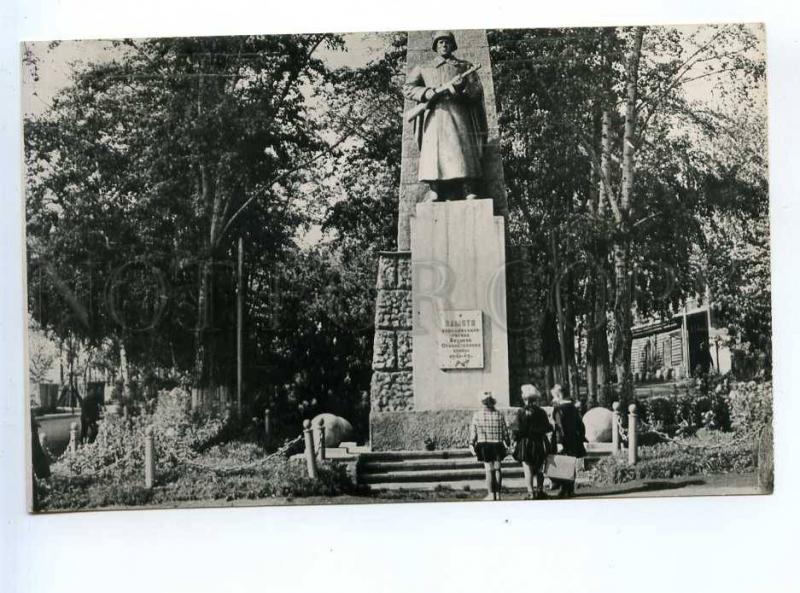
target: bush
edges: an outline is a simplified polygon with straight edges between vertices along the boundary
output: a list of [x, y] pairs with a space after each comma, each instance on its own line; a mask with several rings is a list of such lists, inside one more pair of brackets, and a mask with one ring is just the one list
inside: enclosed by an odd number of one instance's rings
[[163, 392], [158, 399], [153, 413], [121, 417], [107, 414], [100, 426], [94, 443], [83, 445], [75, 456], [65, 455], [52, 468], [55, 473], [72, 476], [81, 475], [91, 475], [101, 472], [110, 473], [120, 481], [133, 473], [141, 472], [144, 454], [143, 445], [146, 426], [153, 426], [157, 468], [167, 469], [181, 464], [219, 439], [230, 420], [228, 413], [211, 410], [207, 412], [194, 412], [190, 410], [191, 399], [188, 393], [178, 388], [168, 392]]
[[[220, 473], [226, 467], [235, 467], [231, 458], [226, 458], [226, 464], [218, 464], [217, 455], [202, 456], [198, 461], [208, 467], [216, 467], [218, 471], [192, 466], [174, 467], [167, 472], [157, 474], [157, 482], [153, 489], [145, 489], [142, 476], [129, 476], [124, 483], [108, 476], [98, 478], [83, 476], [72, 477], [54, 476], [50, 484], [41, 481], [39, 492], [40, 510], [74, 510], [117, 506], [130, 507], [192, 501], [230, 501], [282, 497], [297, 498], [311, 496], [335, 496], [354, 492], [355, 488], [348, 477], [346, 466], [336, 462], [327, 462], [319, 464], [317, 481], [309, 478], [303, 460], [278, 457], [250, 469], [233, 474]], [[248, 445], [234, 455], [237, 463], [249, 458]]]
[[72, 510], [119, 506], [124, 507], [192, 501], [227, 501], [279, 497], [334, 496], [354, 492], [354, 487], [348, 475], [346, 466], [335, 461], [319, 463], [317, 480], [309, 479], [304, 460], [287, 458], [281, 455], [265, 458], [261, 448], [251, 443], [227, 443], [211, 447], [204, 453], [195, 457], [192, 464], [175, 464], [167, 468], [157, 466], [155, 487], [151, 489], [143, 488], [144, 474], [141, 465], [132, 473], [121, 477], [112, 471], [99, 476], [83, 475], [55, 475], [49, 485], [42, 482], [39, 489], [40, 509], [45, 510]]
[[773, 395], [771, 382], [758, 383], [754, 381], [733, 384], [727, 396], [731, 408], [732, 426], [734, 430], [742, 434], [757, 435], [766, 427], [772, 427], [773, 411]]
[[620, 456], [612, 456], [601, 459], [589, 473], [592, 479], [599, 484], [619, 484], [635, 480], [666, 479], [682, 476], [719, 474], [723, 473], [752, 471], [755, 466], [755, 457], [752, 443], [729, 434], [716, 433], [706, 433], [706, 438], [697, 438], [687, 439], [686, 443], [693, 446], [683, 446], [673, 443], [665, 443], [639, 449], [639, 462], [633, 466], [627, 465], [626, 459]]
[[692, 434], [701, 427], [754, 434], [772, 422], [772, 392], [771, 383], [767, 382], [757, 383], [753, 381], [745, 383], [731, 382], [728, 376], [710, 376], [700, 379], [691, 379], [676, 385], [672, 395], [655, 397], [638, 402], [640, 417], [656, 429], [669, 435], [682, 434]]
[[[121, 417], [109, 415], [102, 422], [95, 442], [81, 447], [75, 456], [66, 454], [52, 466], [53, 478], [50, 484], [43, 483], [38, 491], [41, 509], [75, 509], [111, 506], [135, 506], [193, 500], [228, 500], [272, 497], [333, 496], [353, 491], [345, 466], [337, 463], [321, 463], [317, 480], [309, 479], [303, 461], [286, 458], [296, 450], [288, 445], [277, 455], [266, 457], [262, 445], [249, 442], [229, 441], [241, 427], [234, 426], [225, 412], [194, 412], [190, 410], [190, 395], [179, 388], [158, 397], [153, 413]], [[147, 426], [153, 426], [156, 473], [156, 485], [151, 491], [143, 487], [144, 437]]]
[[[156, 501], [205, 500], [229, 500], [280, 497], [334, 496], [353, 492], [353, 486], [347, 474], [346, 466], [336, 462], [318, 463], [318, 476], [316, 480], [309, 478], [304, 460], [278, 456], [254, 468], [232, 474], [219, 473], [195, 467], [182, 468], [165, 477], [163, 487], [157, 489]], [[214, 465], [213, 457], [203, 456], [202, 464]], [[220, 469], [234, 465], [226, 458], [226, 464], [216, 465]]]
[[756, 440], [757, 462], [757, 475], [759, 487], [766, 492], [772, 492], [774, 487], [774, 454], [773, 431], [772, 426], [768, 425], [758, 436]]

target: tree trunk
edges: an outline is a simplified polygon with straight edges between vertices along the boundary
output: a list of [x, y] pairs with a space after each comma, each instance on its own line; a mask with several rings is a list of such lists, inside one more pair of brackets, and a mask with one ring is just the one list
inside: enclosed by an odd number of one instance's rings
[[606, 310], [605, 283], [603, 283], [600, 293], [595, 296], [595, 314], [596, 326], [594, 346], [594, 356], [595, 370], [597, 385], [597, 392], [598, 404], [604, 406], [609, 406], [612, 402], [608, 401], [608, 391], [607, 387], [609, 379], [609, 348], [607, 332]]
[[632, 381], [630, 367], [630, 355], [632, 339], [631, 330], [632, 321], [629, 265], [627, 245], [619, 244], [614, 247], [616, 292], [614, 311], [613, 359], [617, 377], [618, 394], [624, 405], [632, 400]]
[[[215, 257], [220, 251], [220, 237], [222, 232], [227, 201], [230, 196], [224, 190], [225, 183], [220, 174], [225, 170], [225, 156], [205, 154], [199, 154], [197, 166], [199, 175], [199, 209], [208, 225], [203, 247], [203, 259], [200, 263], [200, 276], [198, 280], [197, 323], [195, 330], [195, 355], [194, 386], [198, 394], [197, 401], [193, 397], [193, 405], [204, 406], [207, 402], [207, 393], [216, 387], [215, 367], [216, 337], [212, 330], [214, 322], [214, 287]], [[201, 73], [198, 77], [197, 117], [203, 117], [208, 94], [222, 94], [225, 80], [208, 80]], [[210, 104], [217, 103], [212, 96]]]
[[[589, 267], [586, 280], [587, 284], [586, 294], [591, 305], [585, 316], [586, 351], [585, 368], [587, 384], [587, 396], [590, 408], [598, 404], [597, 385], [597, 375], [595, 351], [595, 345], [597, 330], [597, 320], [595, 307], [598, 279], [597, 260], [598, 243], [595, 239], [593, 252], [595, 257], [595, 264]], [[589, 212], [599, 221], [603, 220], [601, 210], [603, 199], [600, 165], [596, 160], [590, 159], [589, 198]], [[593, 106], [593, 144], [599, 148], [602, 155], [602, 107], [605, 97], [601, 97]]]
[[[609, 369], [610, 358], [609, 354], [607, 314], [607, 296], [608, 284], [605, 279], [604, 267], [607, 260], [607, 251], [605, 245], [600, 245], [596, 251], [597, 279], [595, 286], [594, 314], [595, 318], [595, 372], [597, 377], [598, 401], [600, 405], [608, 406], [612, 402], [608, 402], [607, 386], [610, 374]], [[611, 149], [612, 120], [610, 108], [606, 106], [602, 112], [601, 137], [600, 177], [598, 181], [598, 214], [601, 218], [605, 212], [605, 206], [610, 203], [613, 198], [611, 194]], [[604, 99], [608, 101], [608, 90]]]
[[[208, 388], [213, 386], [213, 337], [210, 332], [211, 314], [213, 303], [212, 274], [214, 270], [213, 260], [219, 226], [219, 214], [221, 210], [216, 181], [206, 154], [199, 154], [197, 163], [199, 192], [199, 211], [208, 224], [202, 247], [202, 259], [199, 263], [199, 269], [197, 307], [197, 323], [195, 327], [195, 342], [194, 387], [197, 395], [192, 398], [192, 407], [203, 406], [206, 399], [205, 394]], [[204, 117], [207, 92], [214, 92], [214, 80], [210, 85], [203, 74], [202, 62], [198, 78], [197, 117]]]
[[636, 109], [638, 74], [643, 34], [643, 27], [635, 28], [631, 52], [628, 57], [626, 71], [625, 123], [623, 140], [622, 175], [619, 209], [621, 216], [617, 219], [618, 237], [613, 249], [616, 290], [614, 308], [615, 329], [614, 334], [613, 353], [620, 399], [625, 403], [631, 401], [633, 396], [630, 360], [632, 337], [631, 333], [632, 319], [632, 276], [630, 268], [630, 256], [629, 219], [634, 184], [635, 166], [635, 138], [637, 113]]
[[[585, 368], [587, 384], [587, 395], [588, 401], [591, 406], [596, 406], [598, 401], [597, 386], [597, 373], [595, 357], [595, 333], [596, 335], [594, 311], [592, 311], [586, 315], [586, 349]], [[588, 281], [593, 282], [592, 277]], [[594, 301], [592, 293], [592, 302]]]
[[566, 275], [566, 297], [564, 300], [564, 330], [563, 332], [567, 357], [567, 369], [569, 380], [569, 384], [570, 394], [577, 400], [580, 394], [580, 385], [579, 381], [577, 353], [575, 346], [576, 336], [576, 322], [574, 313], [573, 302], [575, 291], [572, 275], [568, 270]]
[[210, 289], [211, 261], [206, 257], [200, 264], [199, 271], [197, 310], [197, 323], [195, 329], [195, 367], [194, 386], [198, 388], [207, 387], [209, 378], [207, 337], [208, 333]]
[[561, 292], [561, 281], [558, 256], [555, 234], [551, 235], [551, 244], [554, 272], [554, 284], [555, 300], [561, 361], [561, 380], [562, 386], [565, 386], [571, 391], [569, 383], [570, 378], [565, 331], [565, 318]]

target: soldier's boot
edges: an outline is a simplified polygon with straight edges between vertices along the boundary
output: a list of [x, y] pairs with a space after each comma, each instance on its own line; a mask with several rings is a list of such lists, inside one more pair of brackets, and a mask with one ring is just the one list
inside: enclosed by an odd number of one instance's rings
[[425, 195], [424, 200], [426, 202], [436, 202], [440, 200], [441, 189], [438, 183], [430, 182], [428, 191]]
[[464, 196], [466, 200], [472, 200], [477, 198], [476, 188], [474, 182], [470, 181], [465, 181], [463, 185]]

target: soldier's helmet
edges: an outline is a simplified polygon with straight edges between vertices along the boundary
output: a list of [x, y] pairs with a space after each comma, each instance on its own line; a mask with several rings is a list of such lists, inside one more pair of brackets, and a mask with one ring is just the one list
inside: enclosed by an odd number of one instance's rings
[[453, 50], [458, 49], [453, 32], [441, 30], [436, 32], [433, 36], [432, 43], [432, 48], [435, 52], [436, 48], [436, 44], [438, 40], [444, 38], [448, 38], [451, 42], [453, 46]]

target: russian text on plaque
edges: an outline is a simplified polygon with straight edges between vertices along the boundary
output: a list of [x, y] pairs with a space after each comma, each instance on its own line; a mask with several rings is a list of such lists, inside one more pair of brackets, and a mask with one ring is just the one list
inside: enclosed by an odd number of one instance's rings
[[482, 369], [484, 365], [482, 310], [446, 310], [440, 312], [439, 318], [438, 347], [440, 369], [447, 370], [470, 369]]

